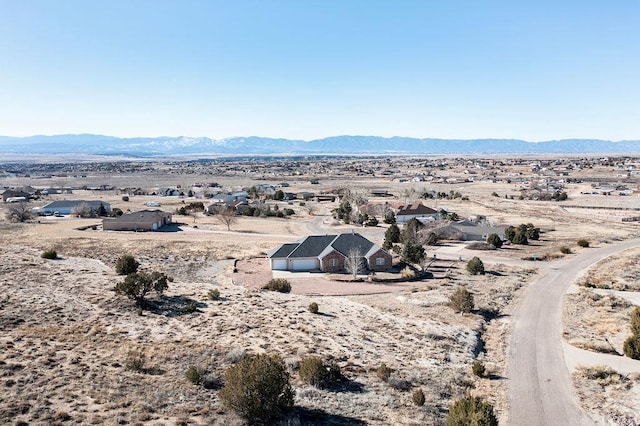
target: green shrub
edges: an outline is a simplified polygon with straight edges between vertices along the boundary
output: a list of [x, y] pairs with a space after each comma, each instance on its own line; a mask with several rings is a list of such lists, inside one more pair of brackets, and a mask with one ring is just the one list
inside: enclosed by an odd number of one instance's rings
[[512, 226], [510, 226], [506, 228], [504, 234], [506, 239], [512, 242], [516, 234], [516, 231], [514, 227]]
[[473, 294], [469, 292], [466, 288], [462, 287], [458, 287], [450, 297], [449, 300], [448, 306], [454, 310], [454, 312], [469, 313], [474, 309], [474, 301]]
[[518, 230], [515, 235], [512, 241], [515, 244], [524, 245], [528, 245], [528, 239], [526, 234], [526, 230], [525, 232], [520, 232], [522, 231]]
[[201, 383], [202, 382], [203, 374], [202, 370], [195, 366], [190, 366], [187, 370], [185, 374], [186, 378], [192, 383], [197, 385]]
[[563, 254], [571, 254], [571, 249], [569, 247], [563, 246], [560, 248], [560, 252]]
[[289, 293], [291, 290], [291, 285], [288, 280], [280, 278], [276, 279], [272, 279], [265, 285], [262, 288], [267, 290], [280, 292], [283, 293]]
[[476, 360], [472, 365], [472, 370], [473, 374], [479, 377], [484, 377], [485, 373], [485, 368], [484, 364], [480, 361]]
[[220, 293], [218, 289], [217, 288], [215, 289], [211, 289], [208, 293], [208, 298], [211, 300], [218, 300], [220, 296]]
[[145, 303], [145, 296], [149, 293], [153, 291], [160, 295], [168, 288], [168, 283], [171, 279], [164, 274], [159, 272], [153, 272], [149, 273], [145, 272], [129, 274], [123, 281], [116, 284], [115, 291], [118, 293], [126, 295], [130, 299], [135, 300], [137, 306], [142, 307]]
[[483, 401], [480, 397], [471, 396], [469, 395], [453, 403], [445, 421], [445, 426], [498, 426], [498, 421], [494, 413], [493, 406], [487, 402]]
[[485, 271], [483, 263], [478, 257], [474, 257], [467, 263], [466, 267], [467, 271], [471, 273], [473, 275], [479, 275], [477, 274], [484, 275]]
[[224, 386], [218, 394], [223, 405], [247, 420], [250, 424], [269, 423], [284, 415], [294, 404], [294, 392], [289, 381], [289, 375], [286, 370], [285, 364], [279, 356], [261, 354], [246, 358], [237, 364], [228, 368], [224, 376]]
[[589, 246], [589, 241], [585, 239], [580, 239], [577, 241], [577, 245], [583, 248], [588, 248]]
[[125, 195], [123, 196], [122, 197], [122, 201], [124, 202], [128, 202], [130, 198], [128, 198], [130, 197]]
[[115, 268], [117, 274], [122, 275], [128, 275], [137, 272], [139, 266], [139, 262], [137, 262], [133, 256], [129, 255], [123, 255], [117, 259]]
[[388, 381], [393, 370], [390, 368], [384, 363], [383, 363], [377, 368], [376, 373], [378, 378], [382, 381], [386, 382]]
[[493, 233], [488, 236], [486, 241], [487, 243], [492, 245], [497, 248], [501, 248], [503, 244], [503, 242], [499, 236], [495, 233]]
[[623, 345], [623, 351], [624, 355], [628, 357], [633, 359], [640, 360], [640, 335], [630, 335], [625, 341]]
[[312, 302], [308, 307], [309, 312], [310, 312], [313, 314], [317, 314], [319, 310], [318, 305], [316, 302]]
[[187, 303], [186, 309], [185, 307], [186, 312], [191, 313], [195, 313], [197, 310], [197, 304], [195, 301], [191, 301], [188, 305]]
[[50, 249], [46, 250], [41, 253], [41, 257], [45, 259], [57, 259], [57, 253], [55, 249]]
[[323, 362], [320, 358], [314, 356], [305, 358], [301, 362], [299, 372], [299, 379], [303, 382], [319, 388], [328, 388], [336, 384], [341, 381], [343, 377], [337, 364], [333, 363], [326, 365]]
[[142, 350], [129, 350], [126, 355], [125, 364], [125, 368], [132, 371], [139, 372], [144, 372], [144, 367], [146, 360], [146, 356]]
[[632, 312], [631, 317], [631, 331], [633, 335], [637, 335], [640, 336], [640, 307], [636, 307]]
[[424, 393], [421, 388], [419, 388], [413, 392], [412, 397], [413, 403], [417, 406], [423, 406], [425, 403], [425, 397]]

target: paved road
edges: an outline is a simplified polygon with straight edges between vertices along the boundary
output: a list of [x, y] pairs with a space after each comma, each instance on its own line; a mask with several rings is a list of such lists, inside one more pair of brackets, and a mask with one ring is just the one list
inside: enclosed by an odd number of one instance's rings
[[548, 426], [595, 425], [594, 421], [580, 408], [565, 361], [562, 346], [562, 305], [565, 293], [572, 282], [578, 275], [595, 262], [622, 250], [640, 245], [640, 238], [598, 248], [589, 249], [574, 258], [553, 263], [540, 279], [530, 287], [515, 315], [509, 350], [509, 401], [510, 405], [509, 424], [516, 426]]

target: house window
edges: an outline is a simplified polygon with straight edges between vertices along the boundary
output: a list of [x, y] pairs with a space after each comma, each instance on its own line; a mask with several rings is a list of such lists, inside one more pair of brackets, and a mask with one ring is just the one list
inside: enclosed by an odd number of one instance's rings
[[330, 266], [333, 267], [337, 267], [339, 264], [338, 259], [334, 258], [330, 259]]
[[376, 258], [376, 266], [384, 266], [386, 262], [384, 257], [380, 257]]

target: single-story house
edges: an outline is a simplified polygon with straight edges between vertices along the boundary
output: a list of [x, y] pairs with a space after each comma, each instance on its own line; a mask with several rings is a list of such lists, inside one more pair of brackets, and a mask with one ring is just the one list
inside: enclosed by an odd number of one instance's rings
[[425, 221], [433, 220], [437, 219], [438, 215], [437, 211], [431, 208], [426, 206], [420, 202], [419, 202], [405, 206], [401, 206], [396, 213], [396, 220], [398, 224], [403, 224], [414, 218], [418, 220]]
[[305, 237], [294, 243], [284, 244], [274, 249], [268, 253], [271, 270], [306, 271], [318, 270], [325, 272], [347, 272], [348, 261], [355, 251], [361, 256], [362, 263], [365, 268], [372, 271], [383, 271], [392, 267], [392, 255], [358, 233], [345, 233], [336, 235], [318, 235]]
[[457, 238], [463, 241], [485, 241], [489, 235], [495, 233], [503, 240], [506, 238], [504, 234], [507, 226], [492, 226], [463, 220], [463, 221], [452, 222], [448, 225], [451, 238]]
[[54, 214], [56, 212], [62, 215], [68, 215], [73, 213], [75, 209], [84, 204], [88, 206], [92, 210], [96, 212], [100, 212], [100, 206], [102, 206], [106, 213], [111, 213], [111, 205], [108, 203], [103, 201], [67, 200], [56, 200], [58, 201], [53, 201], [43, 206], [40, 210], [41, 214], [48, 215]]
[[1, 195], [3, 201], [6, 202], [9, 198], [24, 197], [25, 199], [29, 199], [30, 198], [30, 194], [26, 192], [21, 190], [7, 189], [0, 189], [0, 197]]
[[165, 225], [172, 223], [172, 217], [171, 213], [166, 212], [156, 209], [158, 210], [144, 210], [121, 215], [121, 216], [113, 218], [103, 218], [103, 230], [128, 231], [155, 231]]

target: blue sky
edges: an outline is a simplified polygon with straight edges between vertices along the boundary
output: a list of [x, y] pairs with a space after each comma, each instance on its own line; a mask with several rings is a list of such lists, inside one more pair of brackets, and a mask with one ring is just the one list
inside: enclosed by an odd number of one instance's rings
[[92, 133], [120, 136], [205, 136], [215, 138], [252, 135], [304, 139], [346, 134], [450, 138], [517, 138], [533, 141], [569, 138], [640, 139], [640, 1], [482, 1], [232, 0], [222, 1], [106, 0], [0, 0], [0, 135], [20, 136], [39, 134]]

